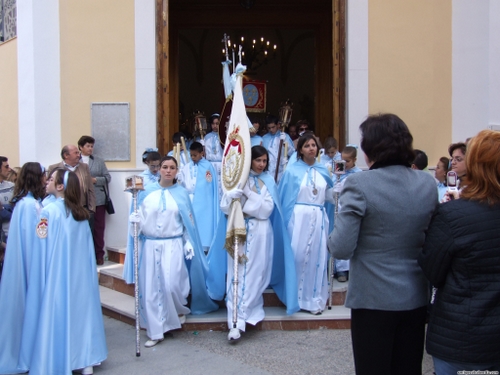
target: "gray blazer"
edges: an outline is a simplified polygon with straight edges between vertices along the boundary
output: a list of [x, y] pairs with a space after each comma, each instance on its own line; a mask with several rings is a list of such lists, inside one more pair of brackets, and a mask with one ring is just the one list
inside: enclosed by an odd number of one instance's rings
[[422, 250], [426, 230], [438, 201], [435, 181], [429, 173], [418, 171], [399, 165], [393, 165], [351, 175], [346, 179], [340, 198], [341, 208], [328, 242], [329, 250], [336, 259], [350, 259], [350, 271], [346, 307], [395, 311], [409, 310], [425, 306], [428, 301], [428, 285], [425, 277], [417, 262], [417, 258]]
[[89, 158], [89, 165], [91, 176], [96, 178], [96, 183], [94, 184], [94, 188], [96, 199], [96, 206], [100, 206], [105, 204], [105, 198], [104, 187], [107, 180], [108, 184], [111, 180], [111, 176], [105, 164], [104, 160], [98, 157], [91, 155]]

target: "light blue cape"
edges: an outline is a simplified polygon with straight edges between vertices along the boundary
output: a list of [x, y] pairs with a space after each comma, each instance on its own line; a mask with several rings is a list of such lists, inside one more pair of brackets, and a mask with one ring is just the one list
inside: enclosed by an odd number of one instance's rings
[[[310, 167], [314, 168], [319, 173], [323, 176], [329, 188], [333, 186], [333, 182], [330, 177], [327, 168], [323, 165], [317, 162], [315, 162], [311, 167], [302, 160], [298, 160], [298, 161], [288, 166], [279, 184], [279, 194], [281, 198], [285, 228], [287, 228], [293, 213], [293, 211], [300, 189], [301, 184], [304, 177]], [[328, 212], [331, 208], [332, 204], [326, 201], [325, 206]]]
[[[46, 236], [36, 234], [37, 223], [30, 222], [30, 226], [23, 235], [32, 234], [32, 242], [27, 250], [31, 252], [30, 259], [24, 257], [25, 272], [21, 272], [22, 276], [27, 278], [25, 294], [19, 287], [20, 295], [15, 298], [17, 306], [25, 299], [24, 323], [22, 316], [24, 311], [18, 311], [17, 321], [23, 322], [21, 334], [15, 338], [2, 335], [2, 342], [11, 345], [20, 341], [18, 369], [29, 370], [31, 374], [46, 374], [65, 373], [104, 361], [108, 357], [100, 302], [93, 241], [88, 221], [76, 222], [70, 214], [68, 218], [63, 200], [59, 199], [42, 210], [38, 227], [42, 223], [46, 223]], [[16, 281], [22, 284], [23, 280], [19, 276], [9, 281], [9, 288], [15, 288]], [[2, 360], [1, 373], [6, 373]], [[11, 327], [12, 330], [19, 332], [18, 327]], [[2, 321], [5, 322], [6, 315], [2, 314]]]
[[28, 329], [26, 322], [37, 320], [39, 305], [32, 311], [26, 311], [26, 299], [28, 287], [39, 290], [40, 286], [30, 280], [39, 280], [40, 266], [32, 267], [34, 255], [34, 243], [37, 237], [35, 231], [39, 218], [36, 206], [38, 201], [29, 193], [15, 205], [10, 223], [9, 237], [5, 254], [3, 273], [0, 288], [0, 374], [22, 373], [29, 371], [30, 357], [23, 361], [20, 356], [23, 332]]
[[[203, 158], [198, 163], [198, 170], [192, 205], [194, 214], [199, 231], [200, 238], [202, 246], [206, 247], [210, 246], [217, 229], [217, 223], [220, 209], [218, 195], [218, 182], [217, 173], [211, 162]], [[207, 181], [207, 172], [211, 173], [211, 181]]]
[[[270, 219], [273, 225], [274, 239], [273, 265], [270, 285], [274, 290], [278, 297], [287, 308], [287, 314], [292, 314], [299, 310], [298, 299], [297, 280], [294, 259], [287, 231], [283, 223], [282, 214], [278, 192], [276, 185], [272, 176], [265, 172], [257, 176], [265, 184], [273, 199], [275, 206]], [[209, 273], [207, 280], [207, 284], [210, 296], [215, 300], [223, 300], [226, 289], [227, 257], [227, 252], [224, 248], [226, 235], [227, 217], [221, 213], [216, 236], [213, 242], [208, 255]]]
[[[170, 192], [177, 204], [184, 225], [188, 232], [195, 254], [192, 260], [186, 262], [189, 271], [191, 290], [191, 305], [190, 303], [191, 314], [196, 315], [205, 314], [218, 309], [218, 305], [210, 299], [207, 290], [206, 283], [206, 279], [208, 272], [208, 265], [195, 224], [195, 220], [189, 196], [185, 188], [178, 184], [172, 186], [167, 188], [163, 188], [157, 183], [146, 185], [145, 190], [140, 192], [138, 198], [138, 207], [140, 207], [144, 199], [152, 192], [162, 189], [166, 189]], [[123, 275], [126, 282], [130, 284], [134, 282], [134, 260], [133, 237], [129, 234]], [[140, 236], [139, 241], [139, 248], [144, 243]]]

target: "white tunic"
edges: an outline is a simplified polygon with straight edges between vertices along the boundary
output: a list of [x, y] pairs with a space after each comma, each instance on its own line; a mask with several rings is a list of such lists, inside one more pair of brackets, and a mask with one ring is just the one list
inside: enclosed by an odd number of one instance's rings
[[[187, 237], [187, 232], [184, 228], [177, 204], [168, 190], [160, 189], [149, 194], [141, 204], [139, 212], [141, 220], [141, 234], [145, 237], [139, 253], [140, 321], [142, 327], [147, 329], [147, 334], [150, 339], [162, 339], [164, 332], [182, 327], [178, 315], [189, 314], [191, 310], [185, 306], [190, 289], [189, 275], [184, 258], [184, 242], [187, 247], [192, 247]], [[165, 209], [163, 209], [162, 194], [164, 192], [165, 204]]]
[[[248, 259], [247, 263], [238, 265], [238, 313], [237, 328], [245, 332], [245, 323], [256, 324], [265, 318], [262, 294], [269, 285], [271, 279], [274, 239], [272, 225], [269, 218], [274, 208], [274, 203], [271, 195], [264, 184], [259, 180], [260, 195], [256, 192], [254, 179], [249, 176], [249, 182], [252, 192], [248, 198], [244, 194], [241, 199], [247, 223], [247, 238], [244, 249], [244, 253]], [[233, 320], [233, 258], [228, 255], [227, 284], [227, 298], [226, 302], [227, 310], [228, 326], [232, 328]], [[229, 211], [231, 200], [224, 194], [221, 204], [222, 211], [226, 213]]]
[[[268, 162], [269, 169], [268, 173], [274, 178], [276, 169], [279, 150], [280, 141], [280, 137], [281, 131], [278, 130], [274, 135], [267, 133], [263, 138], [263, 146], [268, 150], [269, 156], [269, 164]], [[287, 135], [286, 139], [282, 147], [277, 183], [279, 182], [283, 174], [289, 159], [295, 151], [295, 149], [290, 137]], [[289, 144], [287, 148], [288, 148], [287, 155], [285, 155], [285, 142]]]
[[288, 232], [291, 239], [291, 246], [294, 253], [298, 288], [298, 298], [300, 309], [311, 311], [324, 310], [328, 296], [327, 261], [328, 257], [327, 243], [329, 220], [324, 208], [325, 200], [334, 203], [333, 189], [329, 189], [326, 182], [321, 174], [312, 169], [310, 174], [304, 176], [288, 227]]
[[191, 202], [193, 202], [194, 193], [196, 185], [197, 178], [198, 172], [198, 164], [188, 163], [181, 169], [179, 175], [177, 176], [179, 180], [188, 192]]

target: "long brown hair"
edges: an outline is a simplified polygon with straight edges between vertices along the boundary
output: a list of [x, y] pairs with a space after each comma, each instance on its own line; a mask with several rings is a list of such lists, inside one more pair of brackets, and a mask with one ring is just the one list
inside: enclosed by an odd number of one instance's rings
[[491, 205], [500, 203], [500, 132], [488, 130], [483, 130], [468, 143], [465, 156], [466, 160], [466, 174], [464, 182], [466, 186], [462, 189], [461, 196], [462, 199], [475, 200], [486, 203]]
[[[61, 184], [65, 185], [64, 190], [64, 201], [68, 217], [70, 212], [76, 221], [89, 220], [89, 214], [85, 208], [80, 204], [81, 194], [81, 190], [79, 180], [75, 173], [61, 168], [56, 168], [50, 173], [54, 178], [54, 183], [57, 185]], [[68, 173], [66, 184], [64, 184], [65, 176], [66, 173]]]
[[42, 180], [46, 170], [37, 162], [28, 162], [23, 165], [16, 181], [13, 193], [13, 197], [11, 201], [13, 206], [31, 192], [36, 200], [45, 198], [45, 185]]

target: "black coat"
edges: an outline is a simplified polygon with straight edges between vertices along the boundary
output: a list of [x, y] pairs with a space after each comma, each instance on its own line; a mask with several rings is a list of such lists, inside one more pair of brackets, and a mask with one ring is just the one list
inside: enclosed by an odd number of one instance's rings
[[457, 200], [439, 205], [433, 217], [427, 234], [423, 252], [419, 258], [419, 263], [430, 282], [438, 289], [432, 309], [428, 327], [426, 348], [429, 354], [446, 361], [478, 364], [500, 362], [500, 205], [490, 206], [473, 201]]

